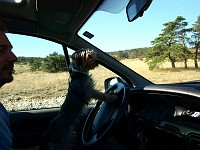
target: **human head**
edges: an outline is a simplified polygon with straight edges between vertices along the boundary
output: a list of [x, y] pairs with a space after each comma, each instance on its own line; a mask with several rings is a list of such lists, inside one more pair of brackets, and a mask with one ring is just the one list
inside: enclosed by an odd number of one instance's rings
[[6, 33], [6, 26], [1, 21], [0, 24], [0, 87], [1, 87], [5, 84], [11, 82], [13, 79], [14, 66], [14, 62], [18, 61], [17, 60], [17, 57], [15, 55], [12, 51], [12, 46], [10, 42], [5, 33]]

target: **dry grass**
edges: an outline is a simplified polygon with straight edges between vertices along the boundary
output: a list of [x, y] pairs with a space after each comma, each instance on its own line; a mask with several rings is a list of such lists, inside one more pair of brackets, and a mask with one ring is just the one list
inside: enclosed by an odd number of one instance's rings
[[100, 90], [103, 91], [104, 91], [104, 80], [107, 78], [111, 77], [116, 76], [114, 73], [102, 66], [99, 66], [90, 72], [91, 73], [93, 80], [94, 78], [95, 83], [95, 87]]
[[[7, 100], [19, 100], [24, 98], [35, 99], [39, 99], [57, 97], [65, 95], [67, 92], [68, 84], [68, 80], [69, 76], [68, 72], [64, 73], [56, 73], [34, 72], [30, 72], [29, 67], [26, 66], [28, 65], [15, 65], [15, 68], [14, 81], [10, 83], [3, 86], [0, 91], [0, 99]], [[91, 74], [95, 82], [95, 84], [96, 88], [102, 90], [100, 91], [104, 91], [104, 79], [115, 75], [112, 72], [101, 66], [100, 66], [96, 69], [91, 71]]]
[[[14, 81], [2, 87], [0, 91], [1, 99], [22, 99], [23, 97], [27, 97], [33, 99], [38, 99], [55, 97], [65, 95], [67, 91], [68, 79], [69, 76], [68, 73], [52, 73], [34, 72], [30, 72], [28, 66], [24, 65], [16, 65], [16, 72], [14, 76]], [[145, 75], [146, 78], [156, 83], [170, 83], [186, 81], [191, 80], [198, 80], [200, 76], [199, 70], [191, 69], [180, 69], [184, 67], [182, 63], [176, 63], [176, 65], [179, 69], [172, 70], [169, 62], [164, 63], [159, 70], [155, 71], [149, 71], [146, 63], [138, 59], [130, 60], [122, 60], [122, 62], [132, 69], [141, 74]], [[96, 88], [104, 92], [104, 79], [112, 76], [116, 76], [112, 72], [101, 66], [91, 71], [91, 73], [95, 82]], [[188, 67], [193, 67], [193, 62], [191, 60], [188, 64]]]
[[57, 73], [53, 74], [40, 72], [30, 73], [32, 72], [26, 72], [28, 73], [23, 73], [15, 75], [14, 78], [15, 78], [13, 82], [5, 85], [2, 89], [4, 92], [4, 94], [11, 95], [11, 94], [16, 95], [25, 95], [33, 98], [36, 97], [41, 98], [46, 97], [46, 95], [52, 96], [50, 95], [58, 96], [63, 93], [66, 92], [67, 86], [68, 73]]
[[169, 83], [174, 83], [188, 81], [195, 80], [199, 80], [200, 74], [200, 70], [198, 70], [194, 69], [194, 64], [192, 60], [189, 60], [188, 63], [188, 69], [184, 69], [184, 64], [181, 62], [177, 62], [176, 65], [176, 69], [171, 69], [171, 65], [170, 62], [166, 62], [159, 66], [159, 69], [152, 71], [149, 70], [147, 65], [144, 60], [134, 59], [130, 60], [126, 59], [128, 60], [122, 60], [121, 62], [125, 64], [133, 70], [140, 74], [144, 75], [145, 77], [146, 78], [155, 83], [164, 83], [162, 84]]

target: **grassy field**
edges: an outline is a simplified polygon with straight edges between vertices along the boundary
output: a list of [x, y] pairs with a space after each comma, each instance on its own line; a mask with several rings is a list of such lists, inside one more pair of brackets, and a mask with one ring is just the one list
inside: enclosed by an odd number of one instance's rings
[[170, 62], [165, 62], [161, 65], [159, 67], [157, 70], [151, 71], [149, 70], [147, 65], [144, 60], [134, 59], [135, 60], [125, 59], [127, 60], [122, 60], [122, 63], [125, 64], [130, 68], [140, 74], [144, 76], [151, 81], [155, 83], [174, 83], [188, 81], [195, 80], [199, 80], [200, 78], [200, 70], [194, 69], [194, 63], [192, 60], [188, 60], [188, 69], [185, 69], [184, 66], [183, 62], [177, 62], [176, 65], [176, 69], [171, 69], [171, 65]]
[[[15, 68], [16, 72], [14, 76], [14, 81], [2, 87], [0, 91], [1, 99], [16, 100], [23, 99], [24, 97], [32, 99], [39, 99], [55, 97], [67, 94], [68, 77], [69, 77], [68, 73], [54, 73], [34, 72], [30, 72], [28, 65], [16, 65]], [[149, 71], [147, 65], [144, 61], [137, 59], [132, 60], [128, 59], [120, 61], [125, 64], [132, 69], [141, 74], [145, 75], [145, 77], [153, 82], [158, 83], [170, 83], [186, 81], [191, 80], [198, 80], [200, 76], [199, 70], [193, 69], [193, 61], [189, 61], [188, 64], [189, 69], [185, 70], [183, 64], [184, 63], [176, 63], [177, 69], [172, 70], [169, 62], [163, 63], [159, 70], [153, 71]], [[97, 89], [103, 91], [104, 87], [103, 88], [104, 79], [108, 77], [114, 76], [114, 74], [108, 70], [101, 66], [91, 71]]]

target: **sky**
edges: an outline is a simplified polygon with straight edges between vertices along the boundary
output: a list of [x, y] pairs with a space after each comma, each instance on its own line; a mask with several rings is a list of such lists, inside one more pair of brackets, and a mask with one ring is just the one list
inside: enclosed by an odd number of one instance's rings
[[[100, 14], [96, 14], [96, 20], [89, 22], [80, 32], [80, 36], [84, 31], [88, 31], [96, 35], [89, 41], [100, 48], [105, 51], [113, 51], [129, 49], [145, 47], [151, 46], [151, 41], [155, 39], [160, 34], [162, 29], [164, 28], [163, 24], [167, 22], [175, 20], [177, 16], [183, 16], [186, 20], [190, 26], [197, 20], [197, 16], [200, 15], [200, 0], [154, 0], [148, 10], [144, 12], [143, 16], [139, 18], [133, 22], [124, 24], [123, 22], [127, 22], [127, 18], [123, 16], [126, 15], [125, 12], [119, 13], [120, 21], [114, 18], [114, 14], [110, 14], [102, 12]], [[17, 38], [14, 35], [8, 34], [10, 40], [14, 47], [13, 51], [15, 52], [17, 56], [34, 56], [45, 57], [46, 55], [55, 51], [61, 53], [62, 49], [63, 48], [58, 45], [47, 42], [35, 40], [31, 39], [31, 42], [27, 37], [23, 37]], [[29, 53], [32, 49], [36, 53]], [[112, 23], [108, 26], [109, 22]], [[85, 36], [84, 38], [88, 40]], [[118, 28], [124, 28], [122, 29]], [[34, 50], [37, 49], [37, 51]], [[45, 50], [48, 49], [48, 51]]]
[[[182, 0], [154, 0], [148, 9], [148, 10], [144, 12], [143, 16], [128, 24], [125, 16], [125, 12], [122, 12], [120, 21], [114, 19], [114, 15], [104, 13], [99, 15], [96, 19], [100, 19], [99, 24], [95, 22], [91, 22], [88, 26], [88, 30], [92, 33], [96, 33], [98, 36], [90, 41], [105, 51], [113, 51], [129, 49], [145, 47], [151, 46], [151, 41], [158, 37], [164, 27], [163, 24], [167, 22], [175, 20], [177, 16], [183, 16], [186, 20], [190, 27], [196, 20], [198, 15], [200, 15], [200, 0], [188, 0], [190, 1]], [[111, 26], [107, 28], [103, 25], [108, 26], [108, 22], [111, 22]], [[112, 35], [108, 34], [113, 30]], [[120, 31], [119, 27], [123, 28]], [[187, 2], [191, 2], [190, 4]], [[109, 20], [113, 19], [112, 21]], [[105, 24], [101, 23], [104, 22]]]

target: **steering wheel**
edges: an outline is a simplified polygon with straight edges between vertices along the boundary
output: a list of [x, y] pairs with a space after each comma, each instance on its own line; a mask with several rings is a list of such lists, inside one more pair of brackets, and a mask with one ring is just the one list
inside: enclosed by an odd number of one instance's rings
[[82, 140], [83, 144], [89, 146], [101, 141], [107, 137], [111, 131], [119, 121], [125, 112], [128, 105], [129, 96], [130, 92], [129, 91], [129, 87], [126, 83], [118, 82], [106, 90], [105, 93], [110, 93], [108, 92], [114, 91], [114, 93], [118, 98], [119, 99], [114, 102], [106, 102], [108, 101], [101, 102], [97, 102], [97, 104], [93, 107], [88, 116], [85, 122], [82, 132]]

